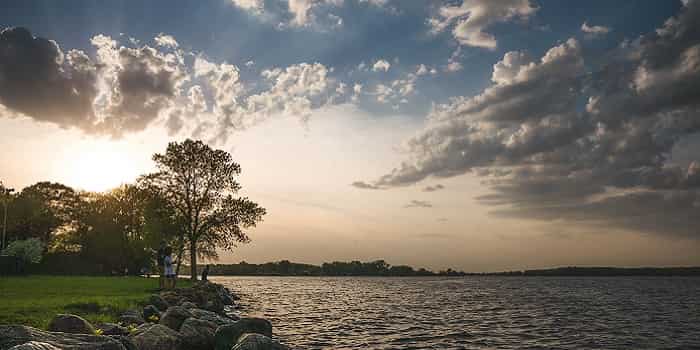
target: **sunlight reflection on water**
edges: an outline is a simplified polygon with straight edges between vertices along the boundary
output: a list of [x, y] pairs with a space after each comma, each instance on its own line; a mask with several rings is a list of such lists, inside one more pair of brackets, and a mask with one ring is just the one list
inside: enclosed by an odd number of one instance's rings
[[267, 318], [273, 323], [275, 335], [293, 348], [306, 349], [371, 349], [560, 348], [569, 349], [592, 348], [700, 348], [700, 278], [625, 277], [621, 278], [511, 277], [426, 278], [302, 277], [215, 277], [211, 279], [231, 288], [242, 297], [243, 313]]

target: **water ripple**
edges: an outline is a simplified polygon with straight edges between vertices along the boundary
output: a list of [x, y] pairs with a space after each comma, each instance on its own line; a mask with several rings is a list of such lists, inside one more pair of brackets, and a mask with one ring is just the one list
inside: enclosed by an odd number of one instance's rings
[[373, 278], [237, 277], [218, 277], [212, 278], [241, 294], [243, 313], [270, 319], [275, 327], [275, 335], [295, 349], [468, 349], [488, 348], [509, 349], [619, 349], [700, 348], [700, 278], [625, 277], [621, 278], [570, 278], [552, 277], [530, 278], [506, 277], [428, 278]]

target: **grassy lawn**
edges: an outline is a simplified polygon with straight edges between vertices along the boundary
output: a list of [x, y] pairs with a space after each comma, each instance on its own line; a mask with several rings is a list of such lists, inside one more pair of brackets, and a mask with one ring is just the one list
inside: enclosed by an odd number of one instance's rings
[[[158, 288], [158, 280], [154, 278], [130, 277], [96, 277], [74, 276], [25, 276], [23, 277], [0, 277], [0, 324], [21, 324], [46, 329], [51, 319], [58, 313], [70, 313], [82, 316], [92, 322], [113, 322], [122, 310], [139, 307]], [[189, 286], [189, 281], [180, 279], [177, 286]]]

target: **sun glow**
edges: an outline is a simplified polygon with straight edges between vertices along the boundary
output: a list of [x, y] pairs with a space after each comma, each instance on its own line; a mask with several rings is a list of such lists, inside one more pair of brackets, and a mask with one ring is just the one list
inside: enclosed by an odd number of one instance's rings
[[86, 140], [70, 147], [60, 165], [64, 168], [60, 170], [65, 183], [77, 189], [92, 191], [104, 191], [112, 189], [122, 184], [134, 182], [138, 176], [150, 170], [148, 158], [150, 154], [138, 150], [126, 143], [107, 140]]

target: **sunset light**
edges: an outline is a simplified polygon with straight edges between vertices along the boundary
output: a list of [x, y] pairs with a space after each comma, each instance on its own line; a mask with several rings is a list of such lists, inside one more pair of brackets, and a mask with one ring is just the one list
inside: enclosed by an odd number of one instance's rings
[[0, 350], [81, 348], [205, 350], [368, 349], [700, 349], [700, 0], [194, 0], [103, 1], [4, 0], [0, 4]]

